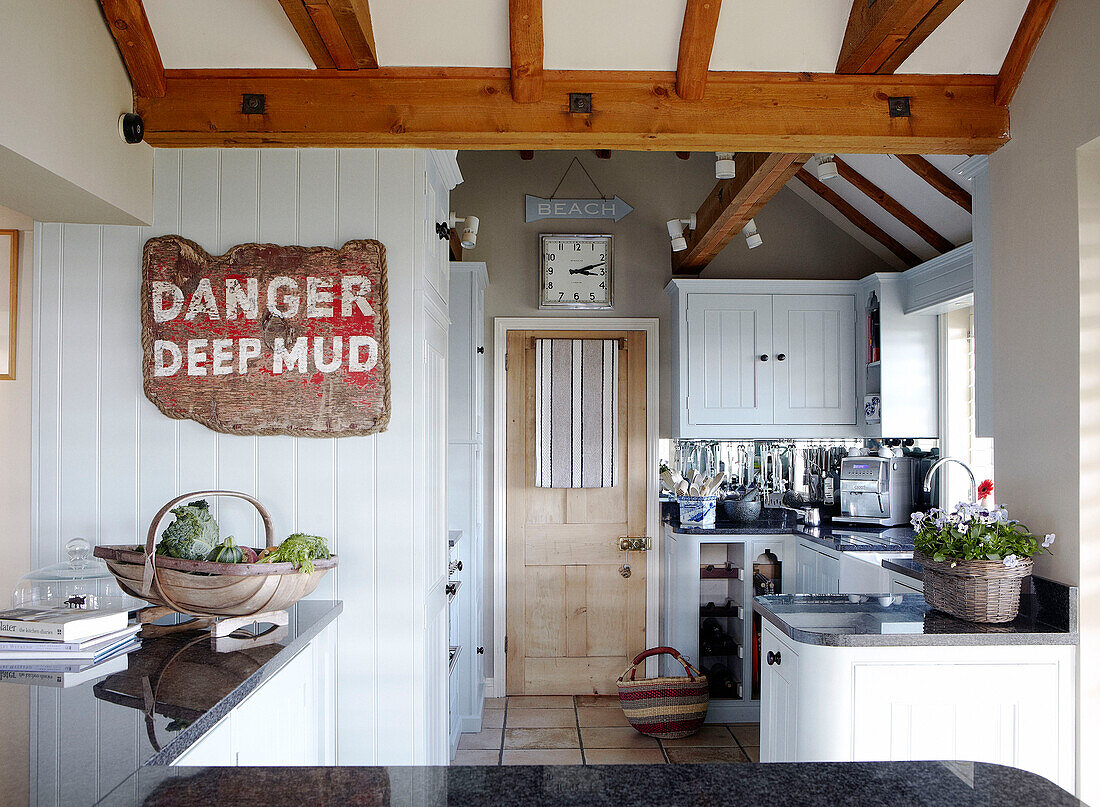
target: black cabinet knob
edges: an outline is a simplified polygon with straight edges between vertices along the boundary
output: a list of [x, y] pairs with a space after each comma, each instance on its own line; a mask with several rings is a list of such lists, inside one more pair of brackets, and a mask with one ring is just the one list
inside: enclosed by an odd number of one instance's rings
[[484, 654], [484, 647], [479, 645], [476, 649], [476, 653], [482, 655]]
[[781, 652], [775, 652], [769, 651], [767, 654], [767, 665], [781, 665]]
[[760, 361], [762, 362], [766, 362], [770, 359], [768, 354], [762, 354], [760, 357]]
[[449, 240], [450, 236], [450, 228], [448, 223], [443, 222], [437, 222], [435, 226], [436, 233], [440, 240]]
[[781, 353], [776, 356], [776, 359], [781, 362], [786, 360], [786, 355], [782, 353]]
[[484, 354], [485, 350], [484, 346], [478, 346], [476, 350], [477, 354]]
[[[457, 591], [457, 585], [453, 583], [450, 583], [445, 586], [446, 595], [450, 596], [454, 596]], [[770, 664], [770, 658], [769, 661]]]

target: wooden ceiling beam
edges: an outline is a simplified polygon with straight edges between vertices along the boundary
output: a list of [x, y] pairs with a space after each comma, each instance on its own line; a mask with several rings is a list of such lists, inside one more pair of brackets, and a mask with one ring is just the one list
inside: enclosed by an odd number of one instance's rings
[[871, 3], [866, 0], [854, 0], [838, 60], [836, 72], [846, 74], [892, 74], [940, 24], [961, 4], [962, 0], [877, 0]]
[[848, 202], [835, 191], [816, 178], [813, 174], [803, 168], [798, 171], [796, 176], [803, 184], [833, 207], [859, 229], [888, 249], [908, 267], [916, 266], [921, 262], [919, 258]]
[[543, 65], [544, 45], [542, 0], [509, 0], [510, 55], [511, 63], [510, 73], [512, 99], [519, 103], [536, 103], [542, 100], [543, 90]]
[[704, 94], [721, 6], [721, 0], [687, 0], [684, 19], [679, 44], [676, 87], [677, 95], [684, 100], [701, 100]]
[[378, 67], [377, 52], [368, 0], [279, 0], [284, 11], [318, 69], [339, 69], [344, 70], [373, 69]]
[[918, 235], [941, 254], [956, 248], [954, 244], [935, 230], [894, 198], [858, 172], [838, 156], [835, 160], [840, 176], [877, 204], [888, 213]]
[[163, 97], [166, 91], [166, 79], [164, 66], [141, 0], [100, 0], [101, 6], [130, 78], [134, 94], [147, 97]]
[[995, 97], [996, 103], [1006, 105], [1011, 102], [1057, 3], [1057, 0], [1030, 0], [1001, 69], [998, 78]]
[[896, 155], [899, 160], [939, 192], [968, 212], [972, 214], [972, 196], [922, 156], [914, 154], [900, 154]]
[[[455, 68], [381, 68], [361, 71], [285, 70], [244, 71], [218, 70], [167, 71], [167, 94], [162, 98], [137, 97], [135, 106], [145, 120], [146, 141], [156, 146], [329, 146], [509, 149], [594, 149], [688, 151], [989, 154], [1009, 140], [1008, 109], [993, 104], [994, 76], [844, 76], [796, 73], [710, 73], [706, 105], [683, 101], [676, 97], [674, 72], [546, 71], [544, 101], [522, 105], [512, 102], [509, 69]], [[890, 118], [886, 98], [898, 94], [912, 97], [913, 117]], [[592, 113], [569, 113], [568, 94], [575, 92], [592, 93]], [[246, 93], [265, 94], [265, 113], [242, 115], [241, 96]]]
[[809, 154], [751, 153], [744, 152], [736, 154], [737, 176], [733, 179], [719, 181], [696, 212], [696, 229], [684, 233], [688, 244], [686, 250], [672, 253], [673, 273], [680, 275], [697, 275], [741, 232], [749, 220], [786, 185], [789, 180], [809, 158]]

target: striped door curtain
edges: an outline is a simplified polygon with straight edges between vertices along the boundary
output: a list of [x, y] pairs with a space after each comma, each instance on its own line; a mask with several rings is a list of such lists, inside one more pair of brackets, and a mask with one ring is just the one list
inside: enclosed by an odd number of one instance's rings
[[536, 339], [536, 393], [535, 436], [536, 488], [605, 488], [617, 485], [618, 423], [618, 339]]

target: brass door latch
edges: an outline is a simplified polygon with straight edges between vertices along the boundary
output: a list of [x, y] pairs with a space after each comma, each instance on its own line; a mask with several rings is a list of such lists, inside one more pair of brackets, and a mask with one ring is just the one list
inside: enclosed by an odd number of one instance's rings
[[650, 537], [639, 537], [625, 536], [619, 538], [618, 547], [619, 551], [649, 551], [652, 547], [652, 543]]

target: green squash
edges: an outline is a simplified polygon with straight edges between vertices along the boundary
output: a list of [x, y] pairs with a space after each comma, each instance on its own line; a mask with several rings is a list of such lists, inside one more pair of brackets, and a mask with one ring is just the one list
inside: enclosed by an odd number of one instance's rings
[[244, 554], [242, 550], [236, 543], [233, 536], [227, 536], [222, 543], [215, 546], [207, 556], [207, 561], [221, 563], [241, 563], [244, 558]]

